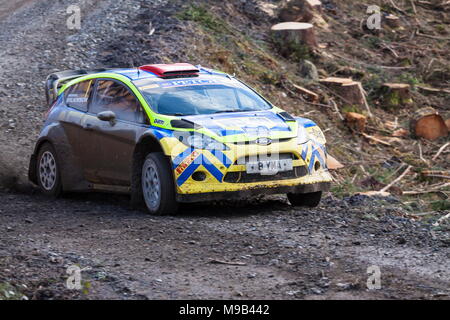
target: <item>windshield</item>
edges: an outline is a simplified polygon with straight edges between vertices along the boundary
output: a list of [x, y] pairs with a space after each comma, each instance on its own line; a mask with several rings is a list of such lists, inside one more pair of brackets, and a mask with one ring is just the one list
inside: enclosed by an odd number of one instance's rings
[[[206, 80], [175, 80], [156, 83], [142, 87], [140, 89], [153, 110], [159, 114], [179, 116], [211, 114], [226, 112], [258, 111], [271, 109], [273, 107], [257, 94], [242, 84], [233, 82], [233, 84], [228, 85]], [[185, 85], [190, 82], [192, 85]]]

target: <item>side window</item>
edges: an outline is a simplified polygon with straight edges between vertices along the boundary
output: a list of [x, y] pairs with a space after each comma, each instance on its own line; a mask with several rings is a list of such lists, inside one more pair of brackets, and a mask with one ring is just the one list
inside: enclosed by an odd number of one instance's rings
[[94, 81], [95, 80], [87, 80], [89, 81], [84, 81], [74, 85], [67, 89], [66, 98], [66, 103], [68, 106], [84, 112], [86, 112], [88, 108], [88, 102]]
[[97, 114], [104, 111], [113, 111], [116, 115], [117, 119], [122, 120], [140, 123], [145, 123], [145, 117], [140, 103], [130, 91], [127, 87], [117, 82], [110, 80], [100, 80], [98, 82], [97, 89], [90, 108], [90, 112]]

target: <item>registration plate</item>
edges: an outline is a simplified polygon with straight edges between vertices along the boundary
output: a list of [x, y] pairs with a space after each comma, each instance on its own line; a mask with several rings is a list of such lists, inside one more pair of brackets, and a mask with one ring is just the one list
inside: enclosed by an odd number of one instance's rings
[[292, 159], [284, 159], [282, 160], [276, 160], [262, 161], [250, 162], [246, 164], [246, 173], [250, 174], [273, 175], [279, 172], [283, 172], [293, 170], [293, 163]]

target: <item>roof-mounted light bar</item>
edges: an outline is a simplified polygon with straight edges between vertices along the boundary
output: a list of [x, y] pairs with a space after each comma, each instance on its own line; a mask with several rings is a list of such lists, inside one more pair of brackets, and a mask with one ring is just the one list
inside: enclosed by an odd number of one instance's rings
[[192, 65], [187, 63], [177, 63], [173, 64], [160, 64], [146, 65], [139, 67], [140, 70], [150, 72], [161, 78], [168, 78], [187, 77], [198, 76], [200, 71], [199, 69]]

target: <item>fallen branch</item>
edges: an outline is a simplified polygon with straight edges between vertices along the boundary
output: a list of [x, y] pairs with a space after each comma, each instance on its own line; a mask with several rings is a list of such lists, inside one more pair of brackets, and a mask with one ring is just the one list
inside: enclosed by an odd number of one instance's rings
[[363, 62], [359, 62], [352, 59], [341, 56], [334, 53], [331, 54], [335, 56], [336, 57], [351, 62], [354, 64], [356, 64], [368, 67], [377, 68], [394, 70], [398, 70], [413, 69], [413, 67], [411, 66], [400, 67], [394, 66], [388, 66], [378, 65], [368, 64]]
[[428, 160], [426, 160], [423, 156], [422, 147], [420, 141], [418, 145], [419, 149], [419, 156], [420, 160], [422, 160], [428, 167], [429, 163]]
[[419, 32], [419, 30], [416, 30], [416, 35], [437, 40], [441, 40], [450, 41], [450, 38], [446, 37], [441, 37], [430, 35], [424, 34]]
[[443, 189], [450, 186], [450, 182], [447, 183], [439, 184], [438, 184], [430, 186], [428, 190], [414, 191], [405, 191], [404, 190], [403, 195], [415, 195], [419, 194], [436, 193], [440, 193], [445, 194], [445, 192], [440, 189]]
[[361, 92], [362, 98], [363, 96], [363, 101], [367, 111], [368, 115], [368, 117], [372, 117], [372, 115], [371, 110], [367, 101], [366, 94], [366, 93], [362, 86], [361, 82], [357, 82], [358, 84], [358, 86]]
[[406, 175], [412, 168], [412, 167], [413, 166], [409, 165], [402, 174], [389, 184], [383, 188], [379, 191], [380, 193], [385, 192], [388, 190], [394, 185], [403, 179]]
[[416, 86], [418, 89], [424, 91], [434, 93], [443, 93], [450, 94], [450, 90], [444, 89], [432, 88], [430, 87]]
[[333, 106], [333, 107], [338, 115], [341, 121], [344, 121], [344, 118], [339, 109], [336, 103], [333, 99], [330, 99], [330, 101]]
[[439, 226], [443, 221], [449, 218], [450, 218], [450, 213], [448, 213], [448, 214], [438, 219], [433, 225], [435, 227]]
[[372, 136], [365, 133], [362, 133], [363, 136], [368, 139], [387, 146], [391, 146], [391, 144], [390, 143], [377, 138]]
[[438, 158], [441, 153], [450, 145], [450, 142], [447, 143], [441, 147], [434, 157], [431, 159], [434, 161]]
[[310, 98], [310, 102], [314, 103], [318, 103], [319, 101], [319, 95], [312, 91], [297, 85], [293, 83], [291, 83], [292, 85], [300, 94], [308, 96]]
[[395, 4], [392, 0], [389, 0], [389, 3], [390, 1], [392, 7], [403, 14], [407, 16], [410, 16], [407, 13], [396, 5]]
[[232, 265], [239, 266], [243, 266], [247, 265], [246, 263], [242, 262], [225, 261], [214, 259], [212, 259], [208, 262], [214, 264]]

